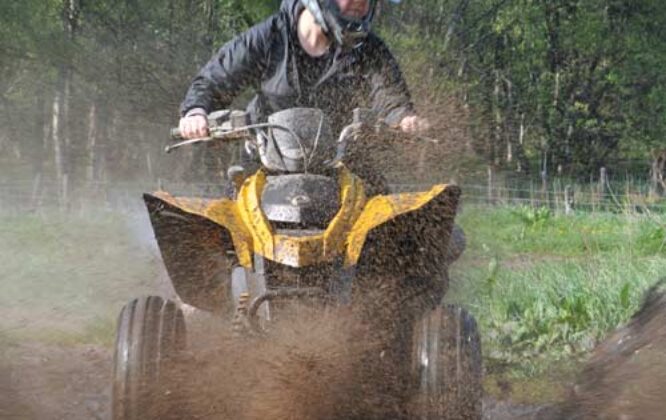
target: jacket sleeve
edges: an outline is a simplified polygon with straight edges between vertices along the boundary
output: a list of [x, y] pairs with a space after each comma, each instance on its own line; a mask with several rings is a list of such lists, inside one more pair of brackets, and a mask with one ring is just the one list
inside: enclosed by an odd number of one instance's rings
[[180, 107], [181, 117], [194, 108], [202, 108], [208, 113], [216, 109], [228, 107], [236, 96], [246, 87], [258, 85], [268, 62], [268, 55], [270, 48], [270, 42], [273, 32], [275, 17], [272, 17], [248, 30], [222, 46], [206, 65], [199, 72], [192, 82]]
[[370, 78], [371, 89], [370, 94], [370, 102], [372, 109], [378, 112], [381, 117], [385, 119], [388, 124], [398, 124], [406, 116], [415, 114], [415, 113], [409, 90], [396, 60], [388, 48], [381, 40], [377, 39], [376, 54]]

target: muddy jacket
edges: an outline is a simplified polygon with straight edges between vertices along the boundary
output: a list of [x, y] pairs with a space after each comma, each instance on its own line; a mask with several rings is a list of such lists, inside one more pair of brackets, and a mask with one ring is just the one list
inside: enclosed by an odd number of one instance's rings
[[396, 61], [382, 40], [372, 33], [363, 45], [351, 51], [334, 50], [319, 58], [314, 58], [307, 55], [299, 44], [296, 31], [296, 21], [303, 8], [298, 0], [284, 0], [279, 12], [224, 45], [202, 69], [193, 81], [181, 106], [182, 115], [195, 108], [202, 108], [207, 112], [217, 109], [228, 108], [236, 95], [247, 88], [255, 89], [256, 95], [249, 105], [248, 110], [254, 121], [262, 120], [273, 112], [293, 107], [314, 107], [322, 109], [332, 119], [333, 127], [339, 128], [350, 121], [353, 109], [357, 107], [373, 108], [391, 124], [400, 121], [404, 115], [412, 114], [412, 106], [407, 88]]

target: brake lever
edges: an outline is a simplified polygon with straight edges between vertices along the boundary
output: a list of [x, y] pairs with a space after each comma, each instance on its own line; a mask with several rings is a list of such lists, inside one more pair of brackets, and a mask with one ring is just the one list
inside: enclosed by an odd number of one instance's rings
[[181, 147], [205, 142], [214, 140], [214, 138], [209, 136], [210, 137], [205, 137], [185, 140], [175, 144], [166, 146], [164, 150], [165, 150], [166, 153], [170, 153], [172, 151]]

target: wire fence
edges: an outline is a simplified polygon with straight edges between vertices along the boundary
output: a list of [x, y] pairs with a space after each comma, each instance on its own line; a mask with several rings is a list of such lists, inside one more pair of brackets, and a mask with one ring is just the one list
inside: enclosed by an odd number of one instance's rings
[[[225, 183], [193, 183], [171, 182], [160, 180], [153, 182], [101, 182], [81, 181], [70, 183], [65, 179], [59, 182], [53, 179], [45, 179], [40, 176], [30, 179], [0, 181], [0, 211], [4, 213], [31, 213], [55, 210], [70, 213], [106, 210], [116, 212], [128, 212], [143, 211], [142, 194], [163, 189], [176, 196], [221, 197]], [[554, 211], [567, 214], [575, 212], [653, 212], [666, 213], [666, 196], [652, 193], [646, 184], [629, 181], [617, 182], [605, 180], [601, 183], [576, 184], [555, 180], [549, 184], [525, 183], [521, 185], [510, 185], [500, 182], [483, 184], [477, 183], [460, 183], [463, 193], [462, 206], [516, 206], [547, 207]], [[390, 185], [392, 191], [397, 192], [427, 191], [435, 182], [394, 183]]]

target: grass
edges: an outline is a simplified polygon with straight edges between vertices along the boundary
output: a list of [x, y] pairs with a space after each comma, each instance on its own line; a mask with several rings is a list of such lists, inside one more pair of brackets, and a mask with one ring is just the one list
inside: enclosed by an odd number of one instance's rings
[[[545, 209], [519, 208], [471, 209], [464, 210], [458, 220], [465, 230], [468, 238], [468, 248], [463, 258], [453, 268], [451, 290], [447, 299], [465, 304], [476, 316], [482, 332], [486, 368], [491, 377], [511, 378], [514, 383], [539, 383], [556, 372], [575, 372], [576, 366], [607, 333], [627, 321], [639, 306], [645, 290], [666, 274], [666, 235], [664, 218], [658, 219], [637, 215], [600, 213], [577, 214], [572, 216], [556, 215]], [[548, 400], [552, 395], [541, 396]]]
[[579, 213], [569, 216], [555, 214], [545, 208], [534, 209], [527, 207], [501, 207], [492, 209], [482, 208], [470, 209], [460, 216], [459, 222], [470, 230], [470, 244], [468, 255], [485, 256], [491, 249], [498, 257], [511, 257], [523, 254], [534, 256], [543, 255], [551, 257], [582, 257], [606, 253], [610, 251], [627, 251], [636, 256], [666, 255], [666, 233], [664, 229], [666, 218], [662, 218], [661, 223], [637, 214], [595, 213]]
[[0, 296], [0, 341], [28, 339], [72, 343], [78, 342], [108, 344], [113, 338], [113, 326], [120, 307], [131, 297], [154, 289], [158, 276], [158, 267], [154, 250], [141, 240], [126, 217], [107, 213], [100, 213], [69, 217], [56, 213], [47, 215], [0, 215], [0, 288], [3, 292]]

